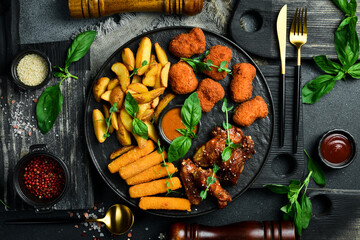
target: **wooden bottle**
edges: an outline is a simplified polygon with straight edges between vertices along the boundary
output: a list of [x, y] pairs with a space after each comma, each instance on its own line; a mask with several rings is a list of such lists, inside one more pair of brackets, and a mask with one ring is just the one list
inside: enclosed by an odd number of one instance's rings
[[203, 0], [68, 0], [68, 4], [70, 12], [71, 17], [76, 18], [96, 18], [111, 15], [118, 13], [125, 12], [162, 12], [170, 14], [180, 14], [193, 15], [197, 14], [201, 12], [203, 7]]
[[246, 221], [223, 226], [215, 227], [193, 224], [188, 225], [183, 223], [175, 223], [170, 226], [167, 237], [168, 240], [213, 240], [217, 239], [226, 240], [274, 240], [294, 240], [296, 239], [294, 223], [290, 221], [266, 221], [262, 222], [252, 221]]

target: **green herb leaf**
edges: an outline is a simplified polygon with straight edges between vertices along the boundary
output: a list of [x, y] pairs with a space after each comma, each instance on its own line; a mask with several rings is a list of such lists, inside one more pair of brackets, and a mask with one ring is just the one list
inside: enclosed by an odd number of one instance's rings
[[230, 159], [232, 151], [232, 148], [228, 146], [227, 148], [226, 146], [221, 155], [222, 157], [222, 161], [224, 162]]
[[201, 191], [200, 194], [201, 199], [206, 199], [207, 197], [207, 191]]
[[187, 135], [187, 129], [176, 129], [178, 132], [185, 136]]
[[182, 108], [181, 109], [181, 118], [183, 123], [187, 128], [191, 130], [192, 129], [198, 124], [201, 118], [201, 107], [200, 102], [198, 96], [196, 92], [194, 92], [186, 99]]
[[136, 118], [134, 118], [132, 122], [132, 124], [133, 130], [132, 130], [134, 134], [136, 134], [145, 139], [148, 139], [148, 128], [146, 124], [142, 121]]
[[315, 182], [322, 187], [324, 187], [326, 183], [325, 176], [325, 175], [322, 169], [318, 164], [318, 163], [311, 159], [311, 158], [305, 149], [304, 150], [304, 151], [308, 159], [307, 167], [309, 171], [312, 171], [312, 175], [311, 175]]
[[352, 66], [348, 69], [348, 74], [355, 79], [360, 79], [360, 63], [358, 63]]
[[139, 108], [138, 104], [129, 91], [126, 95], [124, 103], [125, 108], [128, 114], [134, 118], [136, 118], [135, 117], [139, 110]]
[[288, 194], [289, 190], [289, 187], [287, 186], [276, 184], [267, 184], [269, 185], [264, 185], [264, 187], [268, 188], [270, 190], [275, 193], [280, 194]]
[[191, 146], [191, 140], [189, 137], [181, 136], [175, 139], [174, 139], [170, 145], [168, 152], [168, 162], [173, 162], [183, 157], [187, 153]]
[[60, 85], [58, 84], [47, 88], [40, 97], [37, 104], [36, 109], [36, 115], [38, 123], [38, 125], [42, 133], [45, 134], [50, 130], [57, 118], [60, 112], [62, 107], [63, 99], [60, 87]]
[[302, 216], [302, 228], [305, 229], [308, 227], [310, 220], [312, 216], [312, 205], [310, 200], [304, 193], [301, 198], [301, 202]]
[[223, 128], [226, 130], [228, 130], [232, 128], [232, 125], [229, 123], [223, 122]]
[[302, 210], [300, 205], [298, 201], [296, 201], [294, 205], [295, 212], [294, 221], [296, 232], [301, 236], [303, 226], [302, 217]]
[[322, 75], [307, 83], [302, 90], [303, 103], [312, 104], [316, 102], [324, 95], [330, 92], [333, 88], [336, 82], [336, 80], [334, 80], [334, 76], [328, 75]]
[[[160, 139], [158, 139], [158, 143], [157, 141], [158, 147], [157, 152], [161, 154], [162, 153], [164, 152], [165, 148], [161, 146]], [[165, 165], [166, 167], [166, 162]]]
[[83, 57], [87, 52], [90, 48], [96, 36], [97, 32], [95, 31], [87, 31], [80, 34], [76, 37], [68, 50], [66, 62], [65, 60], [65, 68], [68, 68], [71, 63], [77, 61]]
[[340, 70], [341, 69], [341, 65], [337, 63], [332, 61], [325, 56], [326, 55], [320, 55], [322, 56], [317, 56], [313, 58], [316, 64], [325, 72], [331, 74], [337, 74]]
[[54, 75], [53, 76], [57, 78], [62, 78], [67, 76], [63, 73], [61, 72], [56, 72], [52, 74]]
[[348, 5], [348, 0], [333, 0], [334, 4], [346, 14], [350, 13], [349, 12]]

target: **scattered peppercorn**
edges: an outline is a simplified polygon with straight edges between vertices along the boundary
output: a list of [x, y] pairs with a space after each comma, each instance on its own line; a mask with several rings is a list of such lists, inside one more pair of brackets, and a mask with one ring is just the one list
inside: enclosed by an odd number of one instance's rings
[[60, 195], [64, 188], [65, 184], [65, 173], [63, 169], [59, 163], [50, 157], [41, 155], [42, 156], [36, 156], [26, 165], [24, 174], [23, 179], [25, 185], [32, 195], [40, 199], [51, 199], [55, 198]]

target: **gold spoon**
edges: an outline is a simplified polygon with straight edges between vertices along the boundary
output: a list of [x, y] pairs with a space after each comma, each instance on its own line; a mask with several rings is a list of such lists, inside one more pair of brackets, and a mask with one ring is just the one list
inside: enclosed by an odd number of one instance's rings
[[34, 219], [18, 220], [14, 220], [6, 221], [5, 224], [37, 224], [60, 223], [76, 223], [85, 222], [100, 222], [104, 223], [107, 228], [112, 234], [119, 235], [123, 234], [129, 231], [133, 225], [134, 221], [134, 216], [131, 210], [127, 206], [119, 204], [115, 204], [110, 207], [107, 211], [104, 218], [96, 219], [71, 219], [73, 218], [67, 219]]
[[125, 233], [129, 231], [133, 225], [134, 221], [134, 216], [130, 209], [127, 206], [119, 204], [115, 204], [110, 207], [107, 211], [104, 218], [96, 219], [87, 219], [84, 221], [89, 222], [100, 222], [104, 223], [108, 230], [112, 233], [116, 235], [120, 235]]

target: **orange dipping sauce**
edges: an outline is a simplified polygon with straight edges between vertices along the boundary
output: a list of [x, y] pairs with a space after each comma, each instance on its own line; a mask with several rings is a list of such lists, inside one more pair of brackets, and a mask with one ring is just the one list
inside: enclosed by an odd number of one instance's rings
[[[177, 129], [186, 129], [185, 125], [182, 123], [181, 116], [181, 109], [179, 106], [178, 108], [174, 108], [170, 110], [166, 113], [162, 119], [161, 123], [161, 127], [166, 138], [172, 141], [176, 138], [181, 136], [183, 135], [176, 130]], [[199, 126], [196, 126], [194, 131], [192, 132], [196, 133], [197, 131], [197, 127]]]

